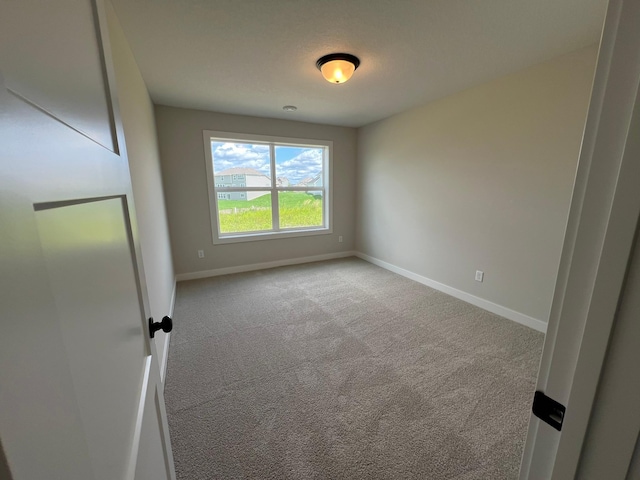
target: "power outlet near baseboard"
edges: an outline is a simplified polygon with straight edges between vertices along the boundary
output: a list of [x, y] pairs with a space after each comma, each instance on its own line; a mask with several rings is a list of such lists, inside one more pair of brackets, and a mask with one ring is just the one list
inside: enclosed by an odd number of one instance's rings
[[479, 282], [483, 282], [484, 274], [484, 272], [479, 270], [477, 270], [475, 274], [475, 280]]

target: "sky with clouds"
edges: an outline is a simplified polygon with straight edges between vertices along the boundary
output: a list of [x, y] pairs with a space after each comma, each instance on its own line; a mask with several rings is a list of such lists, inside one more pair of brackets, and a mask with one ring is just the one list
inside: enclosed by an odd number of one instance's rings
[[[230, 168], [252, 168], [270, 177], [269, 150], [269, 145], [235, 143], [229, 142], [212, 142], [211, 144], [214, 167], [214, 174]], [[300, 180], [314, 176], [322, 171], [322, 148], [312, 148], [281, 146], [275, 146], [276, 160], [276, 177], [287, 177], [291, 185], [297, 184]]]

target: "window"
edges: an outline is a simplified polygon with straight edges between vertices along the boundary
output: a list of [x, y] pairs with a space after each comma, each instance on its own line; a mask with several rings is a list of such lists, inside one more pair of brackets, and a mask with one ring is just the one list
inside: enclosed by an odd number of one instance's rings
[[204, 131], [205, 152], [208, 181], [213, 243], [227, 243], [283, 237], [325, 234], [331, 233], [331, 204], [330, 185], [332, 142], [327, 141], [226, 133], [222, 132]]

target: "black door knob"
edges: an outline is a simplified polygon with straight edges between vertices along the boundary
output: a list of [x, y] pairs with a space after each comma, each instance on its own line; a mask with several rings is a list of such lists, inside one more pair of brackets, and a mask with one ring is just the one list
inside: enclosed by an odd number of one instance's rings
[[150, 337], [154, 339], [155, 331], [161, 330], [167, 333], [172, 331], [172, 326], [173, 326], [171, 317], [165, 316], [161, 322], [153, 322], [153, 318], [149, 318], [149, 327]]

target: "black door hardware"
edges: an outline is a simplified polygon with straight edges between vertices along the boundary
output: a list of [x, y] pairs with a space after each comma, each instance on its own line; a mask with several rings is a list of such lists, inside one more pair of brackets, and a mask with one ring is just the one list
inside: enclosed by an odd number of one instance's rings
[[149, 318], [149, 327], [150, 337], [154, 339], [155, 331], [161, 330], [167, 333], [172, 331], [172, 320], [169, 316], [164, 316], [161, 322], [153, 322], [153, 318]]
[[534, 399], [532, 407], [533, 414], [560, 432], [561, 429], [566, 409], [563, 405], [547, 396], [542, 391], [536, 391], [534, 395]]

